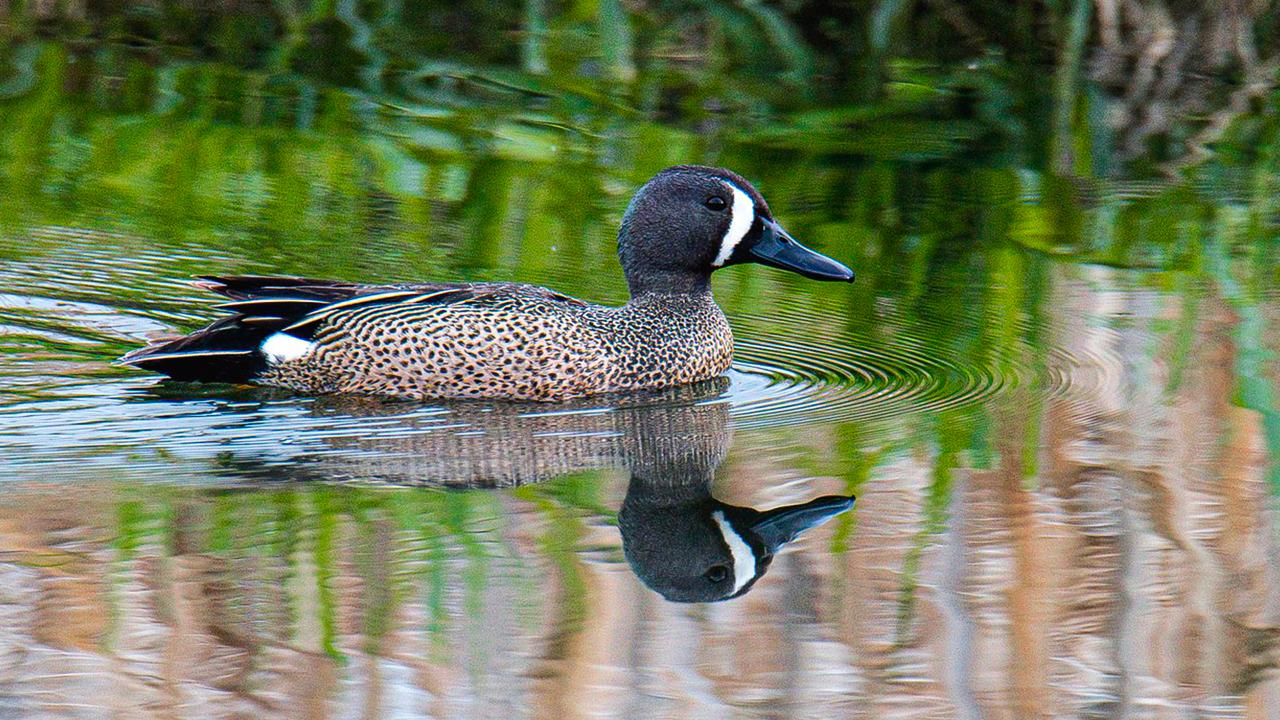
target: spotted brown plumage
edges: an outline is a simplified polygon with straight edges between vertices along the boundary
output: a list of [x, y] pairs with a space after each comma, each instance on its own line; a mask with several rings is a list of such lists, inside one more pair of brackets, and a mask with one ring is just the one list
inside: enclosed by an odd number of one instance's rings
[[373, 285], [292, 277], [206, 276], [195, 284], [231, 299], [218, 307], [232, 314], [190, 335], [154, 344], [126, 355], [121, 362], [186, 380], [249, 382], [287, 388], [310, 394], [353, 393], [412, 398], [489, 398], [553, 401], [600, 393], [673, 386], [709, 379], [724, 373], [732, 362], [733, 340], [728, 321], [712, 298], [710, 272], [728, 265], [754, 261], [824, 280], [852, 280], [849, 269], [796, 243], [772, 218], [766, 202], [746, 180], [726, 170], [681, 165], [661, 172], [642, 187], [629, 205], [619, 233], [619, 255], [632, 297], [620, 308], [589, 304], [541, 287], [511, 283], [436, 283]]
[[[260, 381], [309, 393], [350, 392], [416, 398], [447, 397], [553, 400], [642, 387], [662, 387], [711, 378], [726, 371], [732, 358], [732, 337], [725, 317], [707, 295], [694, 298], [671, 296], [615, 308], [589, 305], [528, 286], [479, 287], [458, 296], [422, 300], [412, 294], [390, 302], [337, 309], [319, 321], [310, 336], [315, 348], [300, 358], [269, 366], [259, 376]], [[665, 330], [690, 341], [680, 343], [647, 343]]]

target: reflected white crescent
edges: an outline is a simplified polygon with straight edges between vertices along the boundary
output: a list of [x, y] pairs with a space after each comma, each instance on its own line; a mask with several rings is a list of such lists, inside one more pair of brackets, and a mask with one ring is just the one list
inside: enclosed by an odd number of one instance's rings
[[740, 591], [756, 574], [756, 557], [751, 548], [728, 523], [722, 511], [716, 510], [712, 516], [724, 538], [733, 559], [734, 569], [734, 593]]

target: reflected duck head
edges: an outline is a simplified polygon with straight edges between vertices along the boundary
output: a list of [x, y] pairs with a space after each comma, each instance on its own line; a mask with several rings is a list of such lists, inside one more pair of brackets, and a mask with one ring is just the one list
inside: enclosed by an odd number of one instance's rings
[[705, 492], [680, 494], [633, 477], [618, 518], [624, 553], [635, 574], [648, 586], [672, 602], [715, 602], [735, 598], [745, 594], [766, 571], [779, 550], [802, 533], [852, 508], [853, 496], [822, 496], [808, 502], [761, 511], [720, 502]]
[[811, 279], [831, 281], [853, 281], [854, 273], [845, 265], [800, 245], [773, 217], [765, 199], [745, 178], [722, 168], [684, 165], [667, 168], [648, 181], [634, 196], [625, 213], [618, 236], [619, 257], [633, 296], [651, 292], [692, 292], [709, 287], [710, 274], [717, 269], [742, 263], [757, 263], [794, 272]]

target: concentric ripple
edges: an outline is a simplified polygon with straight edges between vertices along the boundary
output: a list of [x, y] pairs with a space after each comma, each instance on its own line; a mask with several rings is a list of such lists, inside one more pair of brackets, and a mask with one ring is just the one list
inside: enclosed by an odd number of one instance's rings
[[909, 412], [935, 411], [967, 405], [1024, 382], [1025, 373], [997, 373], [990, 368], [967, 365], [945, 355], [927, 352], [908, 340], [889, 345], [864, 337], [844, 336], [835, 340], [823, 338], [801, 339], [793, 336], [785, 339], [747, 337], [738, 339], [734, 381], [730, 391], [733, 414], [738, 424], [746, 427], [816, 422], [873, 421]]

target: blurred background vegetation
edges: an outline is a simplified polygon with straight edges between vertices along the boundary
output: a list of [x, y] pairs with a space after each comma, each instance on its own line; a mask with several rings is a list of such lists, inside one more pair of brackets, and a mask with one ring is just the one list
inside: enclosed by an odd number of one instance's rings
[[[1280, 59], [1280, 9], [1256, 0], [1197, 2], [1110, 0], [812, 2], [807, 0], [424, 2], [401, 0], [228, 0], [224, 1], [0, 0], [0, 189], [11, 202], [0, 208], [0, 225], [13, 228], [69, 222], [213, 247], [263, 261], [277, 271], [380, 276], [432, 271], [447, 259], [461, 277], [547, 280], [554, 242], [612, 275], [612, 227], [631, 190], [661, 167], [683, 161], [728, 164], [759, 183], [796, 230], [819, 243], [850, 243], [852, 259], [906, 250], [931, 255], [935, 241], [903, 247], [904, 236], [943, 237], [968, 246], [981, 237], [1009, 235], [1024, 245], [1119, 265], [1162, 266], [1186, 255], [1188, 238], [1228, 206], [1246, 210], [1253, 240], [1274, 226], [1275, 161], [1280, 145], [1275, 86]], [[935, 196], [981, 200], [1002, 217], [932, 213], [920, 203]], [[499, 245], [525, 244], [518, 264]]]
[[[907, 154], [926, 161], [959, 156], [1081, 175], [1169, 172], [1202, 162], [1224, 138], [1258, 153], [1275, 144], [1275, 84], [1280, 64], [1280, 10], [1266, 0], [1010, 0], [847, 0], [843, 2], [735, 0], [575, 0], [416, 2], [408, 0], [27, 0], [0, 0], [4, 68], [0, 94], [10, 96], [32, 85], [40, 62], [63, 67], [65, 92], [96, 77], [108, 79], [90, 99], [103, 109], [187, 114], [234, 125], [315, 128], [333, 105], [344, 106], [342, 121], [380, 128], [397, 141], [425, 151], [467, 153], [501, 150], [526, 159], [572, 149], [602, 158], [612, 154], [603, 137], [619, 124], [643, 120], [762, 150], [852, 155]], [[48, 39], [62, 48], [50, 57]]]

